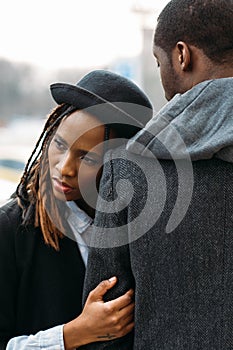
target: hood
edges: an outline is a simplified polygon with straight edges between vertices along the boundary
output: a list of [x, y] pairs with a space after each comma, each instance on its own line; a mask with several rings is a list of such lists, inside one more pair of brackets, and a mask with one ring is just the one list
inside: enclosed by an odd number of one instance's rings
[[223, 160], [233, 163], [233, 78], [224, 78], [220, 79], [209, 80], [198, 84], [184, 94], [178, 94], [170, 101], [148, 122], [146, 126], [127, 143], [127, 150], [134, 153], [149, 157], [156, 157], [159, 159], [183, 159], [188, 158], [194, 161], [197, 160], [209, 159], [213, 157], [217, 157]]

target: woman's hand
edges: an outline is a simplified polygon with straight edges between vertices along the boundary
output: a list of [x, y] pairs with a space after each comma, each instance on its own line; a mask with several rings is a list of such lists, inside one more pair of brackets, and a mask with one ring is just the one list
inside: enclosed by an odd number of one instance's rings
[[133, 290], [130, 290], [120, 297], [110, 301], [106, 302], [103, 301], [103, 297], [106, 292], [116, 284], [117, 278], [115, 277], [102, 281], [95, 289], [90, 292], [81, 315], [72, 321], [64, 325], [64, 331], [63, 329], [65, 349], [68, 350], [73, 349], [88, 343], [100, 341], [105, 341], [124, 336], [133, 329], [134, 325], [133, 319], [134, 303], [132, 300], [133, 296]]

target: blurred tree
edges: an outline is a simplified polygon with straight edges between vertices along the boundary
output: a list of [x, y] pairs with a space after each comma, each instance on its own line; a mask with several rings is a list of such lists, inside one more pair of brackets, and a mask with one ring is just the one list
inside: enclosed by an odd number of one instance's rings
[[37, 68], [25, 63], [15, 63], [4, 59], [0, 59], [0, 122], [4, 122], [8, 121], [12, 118], [20, 116], [28, 116], [35, 117], [48, 115], [55, 104], [50, 95], [49, 88], [50, 83], [58, 81], [70, 82], [75, 84], [85, 73], [91, 69], [65, 69], [54, 71], [50, 76], [50, 82], [43, 84], [41, 82], [41, 77], [39, 76]]
[[11, 111], [10, 110], [12, 106], [12, 102], [16, 105], [20, 103], [22, 97], [21, 93], [20, 84], [20, 80], [21, 80], [19, 71], [11, 62], [4, 60], [0, 60], [0, 77], [1, 75], [0, 84], [0, 116], [6, 118], [10, 115], [11, 115]]
[[[19, 115], [25, 115], [38, 116], [40, 113], [40, 108], [44, 109], [43, 106], [48, 104], [49, 98], [45, 99], [45, 95], [43, 91], [39, 86], [38, 88], [34, 78], [35, 74], [35, 69], [30, 64], [16, 63], [2, 59], [0, 61], [0, 120], [8, 120], [12, 117]], [[51, 101], [50, 104], [51, 107]]]

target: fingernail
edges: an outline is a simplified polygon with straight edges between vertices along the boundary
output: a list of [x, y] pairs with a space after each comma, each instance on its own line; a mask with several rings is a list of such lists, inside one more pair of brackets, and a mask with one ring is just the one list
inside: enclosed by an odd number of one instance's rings
[[108, 280], [110, 283], [116, 280], [116, 277], [115, 276], [108, 279]]

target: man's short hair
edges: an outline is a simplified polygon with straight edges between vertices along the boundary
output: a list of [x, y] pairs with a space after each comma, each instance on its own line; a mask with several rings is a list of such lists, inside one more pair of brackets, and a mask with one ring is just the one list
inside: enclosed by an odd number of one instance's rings
[[154, 37], [154, 44], [160, 47], [170, 56], [172, 50], [178, 41], [183, 41], [188, 44], [193, 45], [203, 50], [204, 54], [213, 61], [217, 63], [223, 63], [226, 61], [232, 60], [233, 44], [233, 0], [171, 0], [159, 15]]

